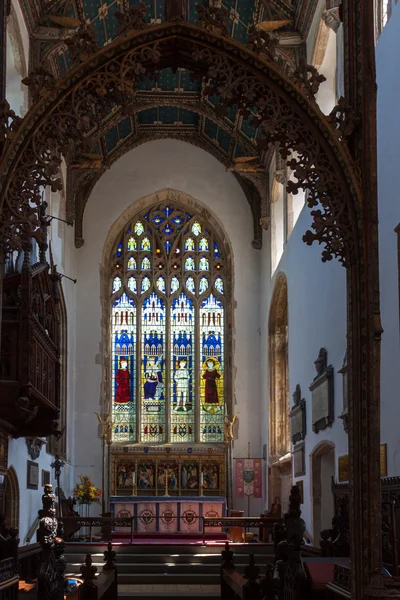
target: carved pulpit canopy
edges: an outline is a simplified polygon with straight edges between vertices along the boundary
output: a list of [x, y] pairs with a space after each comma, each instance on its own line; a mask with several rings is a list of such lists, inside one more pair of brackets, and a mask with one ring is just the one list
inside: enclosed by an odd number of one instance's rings
[[0, 417], [6, 424], [7, 432], [16, 437], [29, 437], [40, 438], [58, 433], [57, 426], [60, 399], [59, 320], [58, 302], [59, 298], [59, 276], [53, 268], [52, 273], [47, 262], [40, 262], [31, 266], [25, 256], [22, 267], [18, 271], [18, 264], [11, 265], [4, 279], [3, 288], [1, 347], [0, 394], [2, 400], [0, 406]]

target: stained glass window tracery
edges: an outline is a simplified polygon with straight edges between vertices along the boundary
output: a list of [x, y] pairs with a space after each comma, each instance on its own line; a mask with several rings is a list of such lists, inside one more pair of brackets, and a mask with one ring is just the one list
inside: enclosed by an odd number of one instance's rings
[[117, 256], [118, 265], [114, 264], [111, 284], [112, 394], [113, 439], [117, 442], [172, 443], [187, 442], [220, 443], [224, 441], [225, 395], [225, 304], [227, 300], [224, 296], [226, 259], [221, 241], [200, 216], [187, 213], [184, 209], [170, 203], [157, 206], [141, 214], [130, 223], [113, 250], [113, 257]]

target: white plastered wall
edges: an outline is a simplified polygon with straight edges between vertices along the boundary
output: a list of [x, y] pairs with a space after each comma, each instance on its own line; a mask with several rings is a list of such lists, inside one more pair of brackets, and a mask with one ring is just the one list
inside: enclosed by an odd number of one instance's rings
[[[100, 412], [102, 372], [101, 357], [101, 328], [100, 267], [105, 240], [112, 225], [128, 207], [142, 198], [165, 188], [170, 188], [187, 194], [206, 207], [219, 221], [231, 244], [235, 277], [234, 298], [234, 412], [240, 412], [238, 438], [234, 443], [234, 456], [247, 456], [247, 441], [251, 440], [252, 455], [260, 456], [260, 341], [259, 328], [260, 252], [252, 249], [253, 231], [253, 219], [248, 203], [237, 181], [217, 160], [204, 151], [189, 144], [173, 140], [161, 140], [148, 143], [133, 150], [115, 163], [96, 185], [86, 207], [84, 221], [84, 245], [77, 253], [76, 354], [75, 418], [76, 450], [76, 473], [94, 474], [94, 484], [101, 485], [101, 448], [95, 411]], [[262, 501], [252, 501], [252, 512], [258, 514]], [[247, 504], [236, 499], [235, 507], [247, 510]]]
[[[302, 480], [304, 489], [304, 503], [302, 507], [302, 515], [306, 522], [308, 534], [312, 535], [312, 508], [310, 500], [310, 492], [312, 484], [311, 455], [314, 448], [323, 440], [333, 441], [335, 445], [336, 479], [338, 475], [337, 468], [337, 457], [348, 453], [348, 439], [343, 427], [342, 420], [338, 418], [343, 409], [342, 377], [338, 372], [342, 365], [346, 349], [346, 270], [337, 262], [321, 263], [321, 248], [316, 245], [309, 247], [303, 242], [302, 237], [311, 224], [311, 219], [308, 209], [304, 208], [297, 221], [272, 280], [267, 274], [271, 273], [270, 258], [270, 232], [264, 232], [261, 269], [263, 274], [261, 294], [261, 363], [262, 367], [261, 398], [261, 412], [262, 444], [268, 444], [268, 321], [270, 304], [276, 277], [281, 271], [286, 274], [288, 284], [289, 370], [290, 407], [292, 405], [292, 395], [298, 383], [301, 388], [302, 396], [306, 401], [305, 475], [293, 480]], [[334, 411], [335, 419], [332, 426], [317, 434], [312, 431], [312, 408], [310, 386], [316, 374], [314, 363], [322, 346], [328, 351], [328, 363], [334, 367], [334, 392], [335, 404]], [[312, 540], [318, 545], [318, 540]]]
[[393, 4], [393, 13], [379, 38], [376, 49], [378, 96], [377, 102], [378, 164], [379, 239], [381, 302], [381, 314], [383, 330], [381, 353], [381, 441], [387, 445], [388, 476], [400, 475], [400, 438], [398, 432], [398, 425], [400, 417], [400, 408], [398, 388], [398, 374], [400, 361], [399, 314], [397, 239], [394, 229], [400, 222], [400, 205], [398, 199], [400, 184], [399, 153], [398, 148], [400, 132], [400, 76], [397, 61], [400, 51], [400, 4]]

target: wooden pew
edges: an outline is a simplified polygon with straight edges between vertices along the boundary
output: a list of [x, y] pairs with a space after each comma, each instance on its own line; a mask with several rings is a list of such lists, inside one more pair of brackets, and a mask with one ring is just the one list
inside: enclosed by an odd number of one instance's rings
[[221, 600], [278, 600], [276, 580], [273, 577], [273, 565], [267, 565], [265, 576], [260, 576], [260, 569], [255, 563], [254, 554], [249, 554], [249, 564], [245, 567], [244, 574], [239, 573], [236, 569], [233, 560], [234, 553], [229, 546], [229, 542], [226, 542], [225, 549], [221, 554], [223, 560], [221, 566]]
[[85, 564], [81, 568], [83, 582], [78, 591], [78, 600], [117, 600], [118, 595], [117, 574], [117, 568], [115, 562], [115, 557], [116, 553], [112, 550], [112, 545], [109, 541], [107, 551], [104, 552], [104, 558], [106, 562], [101, 573], [96, 577], [97, 568], [92, 563], [92, 558], [89, 552], [86, 556]]

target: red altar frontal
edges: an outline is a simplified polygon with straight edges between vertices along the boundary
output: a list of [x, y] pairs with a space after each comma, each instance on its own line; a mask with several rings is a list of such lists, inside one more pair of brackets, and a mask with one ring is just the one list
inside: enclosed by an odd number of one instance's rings
[[[134, 532], [142, 534], [169, 534], [173, 533], [190, 534], [197, 534], [202, 533], [202, 517], [216, 518], [226, 516], [226, 499], [219, 497], [167, 497], [163, 498], [145, 497], [110, 497], [110, 509], [113, 516], [120, 518], [134, 517]], [[132, 530], [128, 527], [118, 527], [116, 533], [129, 534]], [[220, 526], [206, 530], [210, 533], [216, 533], [221, 531]]]

